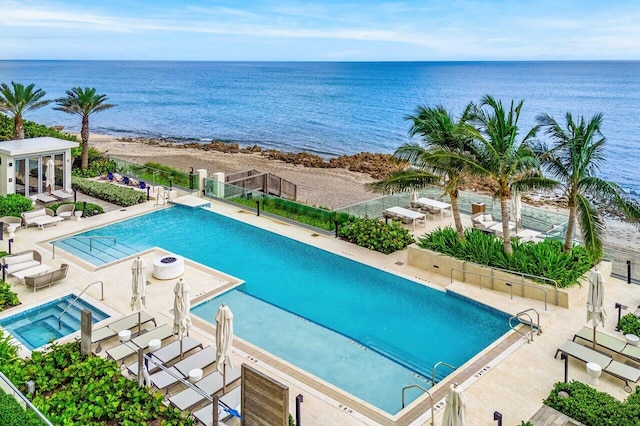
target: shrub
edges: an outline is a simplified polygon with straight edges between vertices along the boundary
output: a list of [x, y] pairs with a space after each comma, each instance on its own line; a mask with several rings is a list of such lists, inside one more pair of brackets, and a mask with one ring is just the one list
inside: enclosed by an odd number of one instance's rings
[[98, 198], [123, 207], [131, 206], [146, 201], [146, 193], [130, 188], [120, 187], [112, 184], [92, 181], [87, 179], [75, 177], [72, 183], [72, 188], [93, 197]]
[[[573, 381], [569, 383], [556, 383], [550, 395], [543, 403], [586, 425], [611, 426], [637, 426], [640, 413], [640, 387], [636, 387], [635, 392], [630, 395], [626, 401], [620, 401], [607, 393], [599, 391], [581, 382]], [[557, 395], [561, 390], [568, 393], [570, 397], [561, 397]]]
[[393, 221], [387, 224], [376, 219], [362, 218], [354, 218], [352, 221], [344, 223], [339, 229], [338, 236], [360, 246], [386, 254], [406, 248], [410, 244], [414, 242], [413, 238], [406, 229], [402, 227], [400, 223]]
[[32, 201], [22, 195], [18, 194], [10, 194], [5, 197], [0, 196], [0, 217], [9, 216], [20, 217], [22, 212], [27, 211], [32, 209]]
[[92, 203], [86, 203], [86, 209], [84, 203], [86, 202], [79, 201], [74, 203], [72, 202], [65, 202], [53, 204], [48, 207], [49, 208], [56, 212], [59, 207], [64, 204], [75, 204], [75, 211], [84, 211], [84, 217], [91, 217], [91, 216], [104, 213], [104, 209], [99, 205]]
[[558, 282], [559, 287], [568, 287], [577, 283], [579, 279], [592, 267], [592, 263], [583, 246], [574, 246], [570, 252], [566, 253], [562, 251], [563, 241], [547, 240], [537, 243], [521, 242], [517, 240], [513, 241], [513, 252], [512, 256], [506, 256], [503, 251], [502, 240], [497, 237], [472, 228], [465, 229], [464, 239], [459, 239], [455, 229], [448, 227], [438, 229], [419, 238], [418, 245], [423, 248], [435, 251], [461, 260], [473, 262], [483, 265], [552, 279]]
[[74, 158], [72, 173], [73, 176], [82, 177], [95, 177], [108, 174], [106, 172], [114, 172], [116, 169], [116, 163], [112, 160], [100, 153], [97, 149], [90, 147], [88, 154], [89, 165], [87, 170], [82, 170], [81, 165], [81, 148], [75, 148], [71, 151]]
[[0, 425], [13, 426], [42, 426], [42, 423], [39, 417], [31, 410], [27, 411], [23, 409], [13, 397], [0, 390]]
[[[26, 119], [23, 124], [25, 133], [25, 137], [29, 138], [42, 137], [53, 137], [74, 142], [78, 142], [78, 139], [73, 135], [59, 131], [59, 130], [42, 125]], [[14, 127], [13, 119], [0, 113], [0, 140], [12, 140]]]
[[7, 308], [19, 305], [20, 303], [16, 293], [11, 290], [10, 284], [0, 280], [0, 312]]
[[32, 403], [55, 424], [116, 424], [193, 425], [193, 420], [182, 417], [180, 411], [163, 405], [163, 395], [138, 386], [137, 382], [122, 377], [118, 363], [95, 356], [81, 357], [79, 341], [60, 345], [53, 344], [47, 352], [33, 351], [30, 359], [23, 359], [14, 356], [6, 339], [0, 339], [0, 354], [11, 356], [1, 364], [0, 368], [21, 391], [25, 392], [25, 381], [32, 380], [35, 385], [35, 392], [32, 396]]
[[620, 320], [620, 329], [623, 334], [633, 334], [640, 337], [640, 318], [632, 313], [630, 313], [623, 316]]

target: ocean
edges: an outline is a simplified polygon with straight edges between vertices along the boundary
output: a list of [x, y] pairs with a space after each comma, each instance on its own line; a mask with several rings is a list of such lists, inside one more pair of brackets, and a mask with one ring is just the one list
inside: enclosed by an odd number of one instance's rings
[[[0, 82], [34, 83], [52, 98], [62, 97], [66, 90], [76, 86], [94, 87], [118, 107], [91, 116], [91, 132], [122, 136], [164, 137], [207, 142], [214, 139], [295, 152], [304, 150], [327, 157], [364, 151], [389, 153], [408, 140], [409, 122], [404, 118], [420, 106], [442, 105], [458, 115], [468, 103], [489, 94], [506, 102], [525, 99], [520, 122], [523, 135], [534, 125], [536, 115], [546, 112], [562, 122], [566, 112], [589, 117], [600, 111], [604, 116], [603, 134], [608, 138], [606, 163], [598, 176], [618, 183], [635, 197], [640, 197], [640, 181], [637, 166], [640, 156], [640, 61], [589, 62], [425, 62], [341, 63], [317, 62], [165, 62], [143, 61], [0, 61]], [[68, 131], [79, 131], [79, 118], [46, 108], [28, 113], [25, 118], [49, 125], [63, 125]]]

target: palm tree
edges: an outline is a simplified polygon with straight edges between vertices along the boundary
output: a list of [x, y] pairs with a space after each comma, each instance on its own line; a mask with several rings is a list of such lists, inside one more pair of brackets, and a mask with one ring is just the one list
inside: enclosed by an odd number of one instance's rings
[[554, 180], [543, 177], [540, 168], [540, 163], [531, 143], [538, 129], [537, 125], [529, 131], [522, 140], [518, 141], [518, 122], [524, 101], [520, 101], [516, 104], [512, 100], [509, 110], [505, 110], [501, 102], [490, 96], [484, 96], [479, 105], [472, 104], [467, 110], [466, 115], [468, 122], [476, 127], [476, 138], [471, 154], [460, 158], [466, 162], [471, 173], [489, 179], [495, 187], [494, 197], [500, 200], [504, 252], [508, 255], [512, 254], [511, 240], [509, 236], [509, 230], [508, 201], [514, 191], [521, 192], [535, 188], [548, 188], [557, 184]]
[[95, 88], [84, 88], [76, 87], [66, 92], [67, 97], [56, 99], [57, 106], [53, 109], [83, 117], [82, 118], [81, 136], [82, 142], [81, 167], [84, 171], [88, 169], [89, 131], [89, 117], [92, 113], [101, 112], [117, 105], [105, 103], [108, 99], [106, 95], [98, 95]]
[[569, 209], [569, 216], [565, 238], [564, 251], [571, 250], [577, 221], [579, 224], [584, 245], [592, 260], [597, 263], [602, 257], [602, 243], [605, 227], [603, 219], [592, 200], [603, 201], [621, 212], [629, 219], [636, 221], [640, 220], [640, 207], [637, 203], [624, 198], [624, 192], [617, 184], [605, 181], [595, 176], [604, 161], [604, 146], [606, 139], [600, 131], [603, 118], [601, 114], [597, 114], [587, 121], [582, 115], [576, 122], [570, 113], [566, 113], [566, 126], [561, 126], [555, 119], [545, 113], [537, 117], [537, 121], [551, 139], [553, 146], [549, 151], [541, 144], [542, 161], [549, 173], [558, 180]]
[[397, 192], [410, 189], [417, 190], [444, 181], [444, 192], [450, 197], [455, 226], [460, 238], [464, 238], [464, 229], [461, 221], [458, 203], [459, 190], [465, 176], [464, 165], [458, 159], [447, 154], [464, 152], [471, 140], [466, 123], [460, 119], [456, 120], [442, 105], [432, 108], [421, 106], [416, 111], [416, 115], [406, 117], [413, 122], [410, 132], [411, 136], [419, 135], [423, 141], [423, 145], [416, 143], [404, 144], [394, 152], [394, 157], [400, 160], [409, 162], [410, 168], [392, 173], [383, 180], [369, 185], [370, 189]]
[[13, 135], [14, 139], [24, 139], [23, 114], [27, 112], [41, 108], [49, 104], [52, 100], [41, 100], [47, 93], [40, 89], [34, 90], [34, 83], [26, 86], [20, 83], [11, 82], [12, 88], [4, 82], [0, 86], [0, 111], [13, 117], [14, 123], [14, 131]]

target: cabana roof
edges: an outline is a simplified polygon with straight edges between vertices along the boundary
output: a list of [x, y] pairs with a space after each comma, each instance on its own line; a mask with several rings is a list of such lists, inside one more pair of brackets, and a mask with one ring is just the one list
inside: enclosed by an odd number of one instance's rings
[[11, 157], [25, 156], [35, 154], [41, 154], [78, 147], [79, 143], [51, 137], [41, 137], [35, 138], [0, 142], [0, 154]]

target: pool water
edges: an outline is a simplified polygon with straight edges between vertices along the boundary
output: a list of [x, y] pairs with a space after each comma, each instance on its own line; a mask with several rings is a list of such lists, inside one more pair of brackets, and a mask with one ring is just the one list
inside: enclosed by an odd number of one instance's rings
[[80, 298], [67, 311], [60, 319], [60, 329], [58, 322], [58, 317], [76, 296], [69, 295], [64, 297], [35, 307], [0, 320], [0, 326], [18, 340], [30, 350], [36, 349], [50, 342], [61, 338], [80, 330], [80, 312], [84, 309], [89, 309], [92, 313], [92, 322], [96, 323], [110, 317], [107, 314]]
[[[115, 236], [118, 242], [141, 251], [158, 246], [244, 280], [245, 284], [209, 302], [193, 307], [194, 314], [213, 324], [218, 305], [224, 301], [234, 313], [234, 327], [238, 336], [392, 414], [401, 410], [401, 387], [413, 384], [430, 387], [421, 377], [430, 377], [433, 366], [440, 361], [456, 366], [462, 365], [509, 330], [508, 318], [505, 314], [345, 258], [199, 208], [174, 207], [81, 234]], [[438, 379], [450, 372], [442, 369]], [[420, 393], [409, 394], [411, 400]]]

